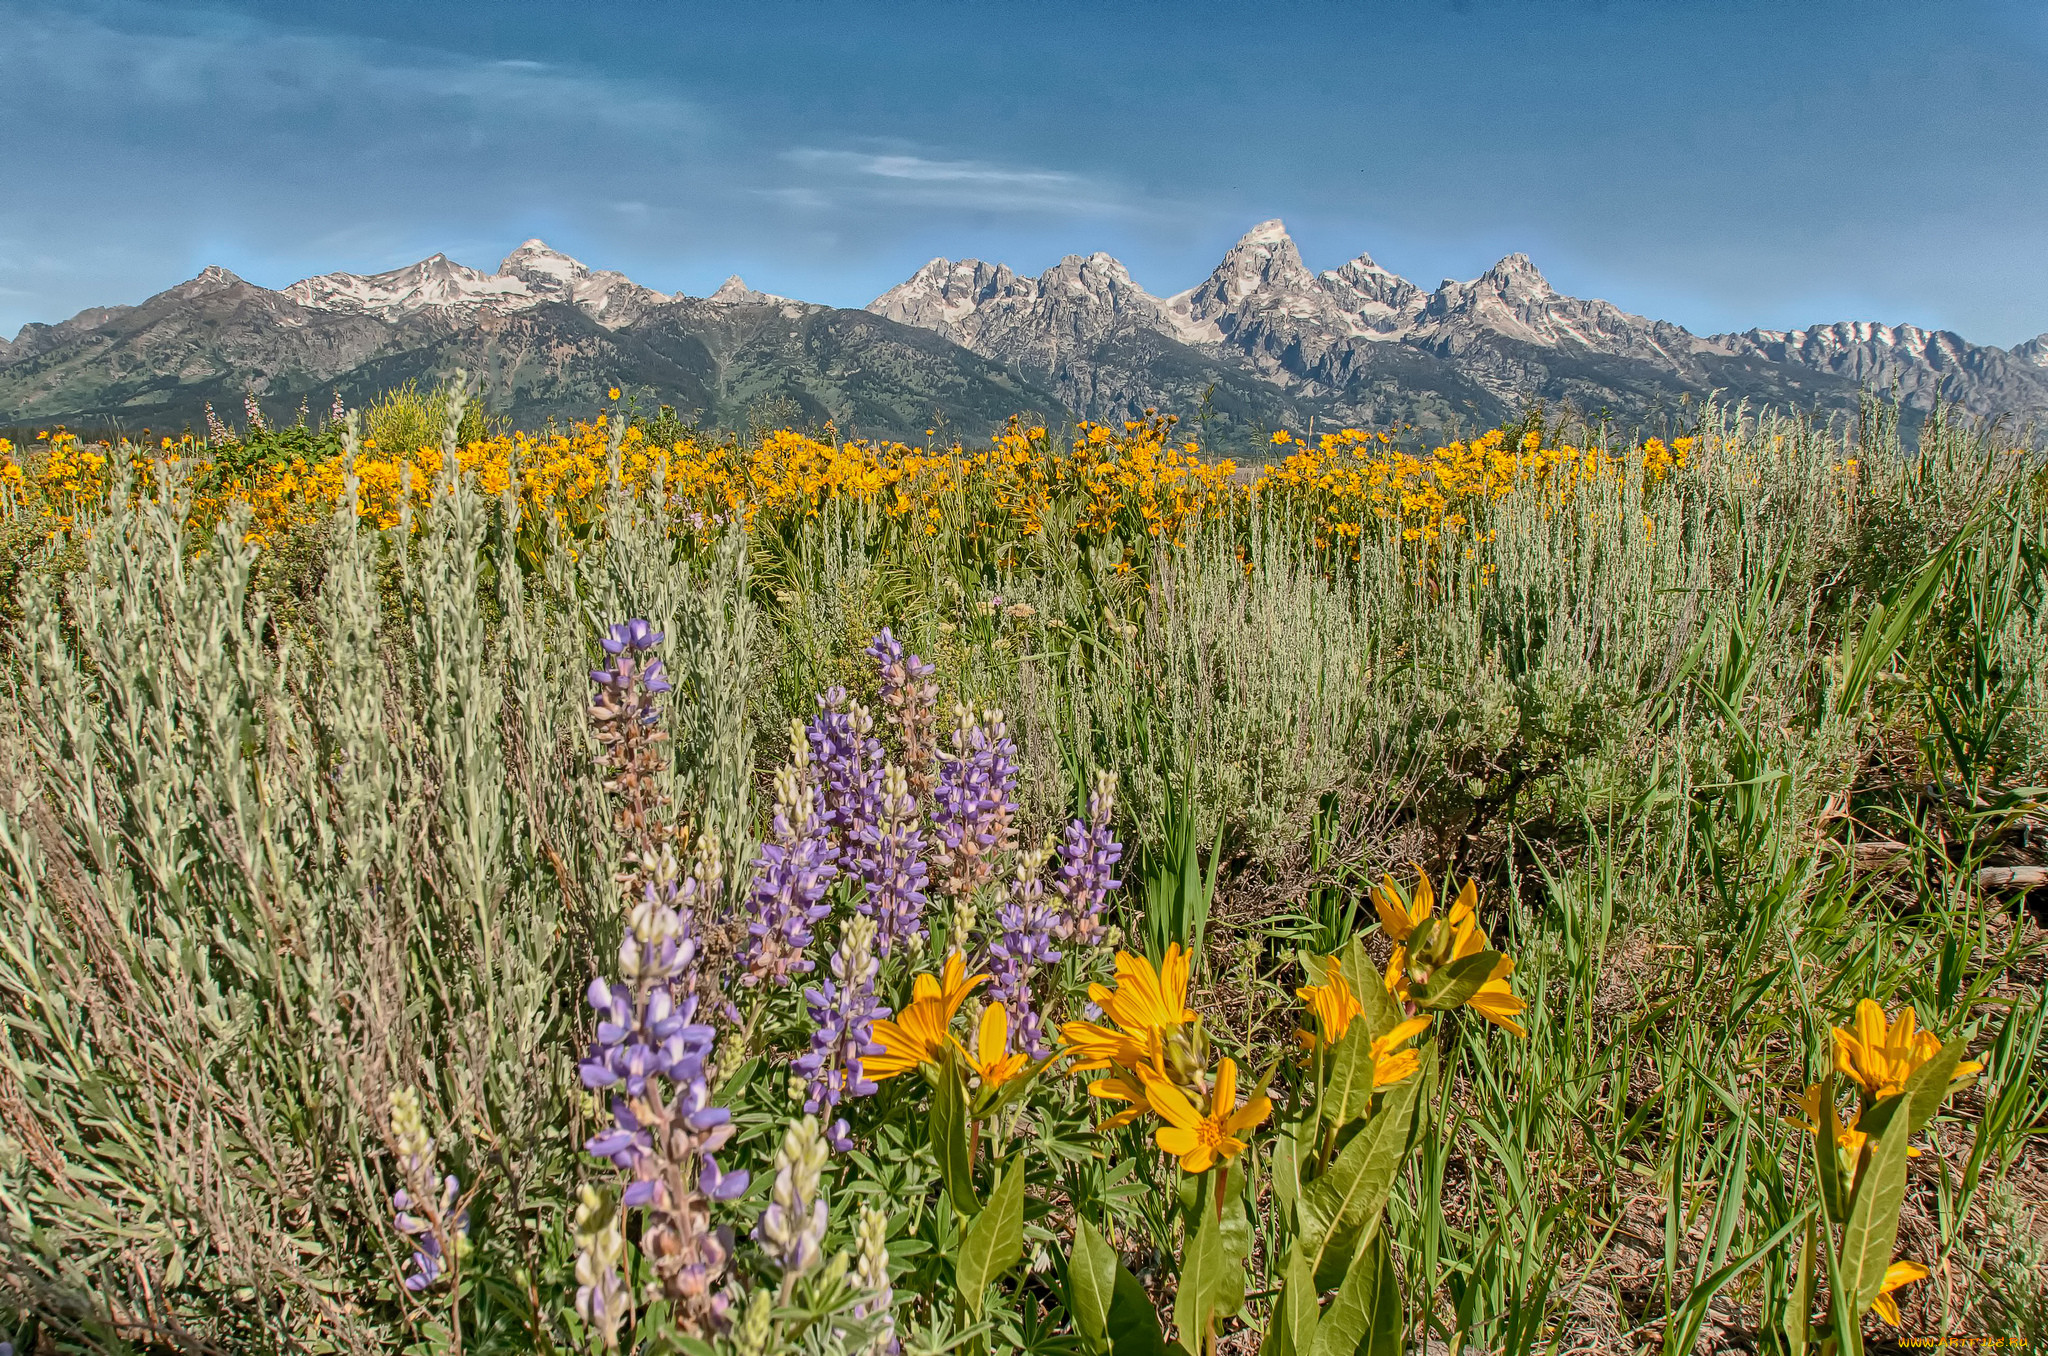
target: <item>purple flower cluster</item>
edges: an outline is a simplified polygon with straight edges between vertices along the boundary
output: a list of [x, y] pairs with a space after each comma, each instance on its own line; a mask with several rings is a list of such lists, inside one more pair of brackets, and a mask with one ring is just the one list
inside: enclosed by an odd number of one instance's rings
[[460, 1183], [454, 1175], [440, 1175], [433, 1139], [427, 1132], [418, 1095], [406, 1087], [392, 1094], [390, 1110], [390, 1128], [399, 1174], [405, 1184], [393, 1194], [394, 1228], [412, 1244], [411, 1271], [402, 1279], [406, 1289], [417, 1294], [436, 1284], [442, 1277], [452, 1248], [458, 1253], [465, 1244], [469, 1223], [467, 1211], [460, 1207]]
[[876, 820], [867, 830], [857, 859], [866, 892], [855, 908], [875, 921], [879, 952], [886, 957], [897, 942], [910, 944], [926, 936], [922, 920], [930, 869], [923, 859], [925, 842], [917, 802], [909, 792], [906, 772], [893, 764], [886, 767]]
[[929, 796], [934, 784], [934, 768], [937, 758], [937, 684], [933, 682], [934, 666], [914, 654], [908, 654], [890, 629], [885, 628], [873, 640], [865, 653], [878, 663], [881, 705], [899, 738], [902, 762], [911, 794], [921, 802]]
[[[734, 1199], [747, 1188], [745, 1171], [723, 1172], [713, 1156], [733, 1135], [729, 1110], [712, 1104], [708, 1080], [715, 1031], [697, 1020], [692, 968], [698, 955], [693, 906], [718, 897], [722, 876], [716, 841], [701, 838], [686, 877], [666, 843], [657, 851], [644, 847], [658, 838], [651, 823], [637, 825], [643, 848], [624, 880], [632, 902], [618, 956], [618, 980], [593, 979], [587, 998], [600, 1017], [594, 1042], [578, 1070], [587, 1089], [612, 1091], [613, 1125], [590, 1138], [585, 1149], [630, 1175], [621, 1205], [646, 1210], [639, 1243], [684, 1329], [698, 1335], [724, 1327], [725, 1296], [716, 1289], [732, 1253], [731, 1230], [711, 1225], [710, 1202]], [[636, 658], [661, 640], [642, 621], [612, 628], [605, 646], [620, 662], [596, 675], [601, 691], [592, 715], [614, 732], [652, 727], [660, 661], [640, 666]], [[605, 1275], [592, 1275], [594, 1295], [619, 1290]]]
[[993, 877], [996, 854], [1015, 849], [1015, 789], [1018, 776], [1017, 752], [1000, 709], [987, 709], [978, 716], [964, 704], [956, 707], [956, 727], [951, 737], [951, 750], [941, 756], [934, 817], [938, 840], [933, 859], [944, 873], [943, 888], [956, 901], [967, 901]]
[[[822, 795], [820, 812], [843, 856], [856, 857], [867, 831], [878, 819], [884, 764], [883, 746], [873, 736], [873, 718], [865, 707], [850, 698], [844, 687], [833, 686], [817, 696], [819, 711], [806, 728], [808, 743]], [[857, 861], [849, 861], [848, 866], [858, 870]]]
[[1043, 892], [1042, 872], [1051, 852], [1043, 848], [1019, 852], [1013, 880], [995, 915], [996, 932], [989, 942], [991, 983], [990, 1000], [1001, 1003], [1011, 1017], [1010, 1041], [1013, 1050], [1021, 1050], [1034, 1059], [1043, 1059], [1052, 1052], [1044, 1037], [1044, 1018], [1031, 997], [1031, 979], [1039, 966], [1057, 962], [1062, 954], [1051, 945], [1059, 914]]
[[629, 713], [643, 724], [652, 725], [658, 718], [654, 698], [673, 689], [663, 675], [663, 661], [654, 659], [642, 664], [639, 656], [664, 641], [663, 633], [654, 631], [648, 622], [638, 618], [611, 626], [599, 644], [614, 659], [611, 666], [590, 672], [599, 689], [593, 701], [593, 718], [603, 727]]
[[776, 773], [777, 801], [769, 841], [763, 843], [756, 859], [752, 892], [752, 917], [747, 929], [753, 941], [742, 982], [752, 988], [768, 981], [786, 987], [796, 974], [809, 972], [815, 967], [805, 954], [814, 938], [814, 926], [830, 912], [823, 896], [837, 873], [837, 853], [818, 807], [819, 795], [809, 757], [809, 745], [801, 724], [793, 721], [791, 765]]
[[[793, 1062], [793, 1070], [809, 1079], [804, 1110], [824, 1121], [845, 1096], [872, 1096], [878, 1085], [864, 1076], [862, 1060], [885, 1052], [872, 1038], [874, 1020], [890, 1014], [877, 1003], [874, 984], [880, 967], [874, 953], [875, 921], [857, 914], [849, 918], [831, 962], [832, 977], [805, 991], [806, 1005], [814, 1025], [810, 1050]], [[828, 1123], [824, 1132], [833, 1149], [851, 1148], [845, 1120]]]
[[1084, 946], [1100, 944], [1105, 932], [1100, 915], [1107, 895], [1122, 883], [1112, 875], [1124, 852], [1110, 826], [1114, 811], [1116, 780], [1114, 772], [1097, 772], [1088, 800], [1088, 818], [1071, 820], [1057, 849], [1060, 862], [1053, 888], [1061, 904], [1054, 935], [1063, 940], [1071, 938]]
[[[459, 1236], [467, 1235], [468, 1211], [456, 1208], [461, 1186], [453, 1174], [444, 1177], [438, 1200], [423, 1206], [415, 1201], [407, 1190], [401, 1189], [394, 1194], [395, 1228], [413, 1241], [412, 1270], [402, 1280], [406, 1289], [417, 1294], [434, 1285], [441, 1277], [446, 1259], [439, 1235], [450, 1228]], [[437, 1229], [436, 1220], [444, 1222]]]

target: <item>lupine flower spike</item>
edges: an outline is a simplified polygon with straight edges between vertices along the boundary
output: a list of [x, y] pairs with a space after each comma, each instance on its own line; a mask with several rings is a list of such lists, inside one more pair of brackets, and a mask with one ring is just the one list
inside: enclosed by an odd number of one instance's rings
[[[715, 895], [719, 877], [717, 844], [701, 838], [688, 876], [676, 868], [672, 850], [645, 847], [664, 838], [656, 816], [659, 805], [622, 774], [611, 781], [622, 831], [642, 844], [636, 866], [624, 876], [629, 910], [619, 955], [619, 980], [593, 979], [587, 998], [599, 1015], [595, 1039], [579, 1072], [587, 1089], [611, 1092], [612, 1125], [589, 1139], [586, 1151], [628, 1174], [620, 1206], [646, 1211], [639, 1242], [683, 1331], [699, 1336], [724, 1330], [726, 1299], [720, 1287], [732, 1250], [731, 1230], [711, 1223], [712, 1202], [735, 1199], [748, 1185], [745, 1171], [723, 1172], [714, 1155], [733, 1135], [729, 1111], [712, 1103], [707, 1074], [716, 1032], [695, 1020], [698, 948], [691, 905]], [[667, 690], [656, 661], [641, 666], [637, 657], [661, 640], [643, 621], [612, 628], [603, 644], [618, 662], [594, 675], [601, 692], [593, 710], [611, 759], [651, 781], [659, 762], [645, 762], [658, 741], [640, 739], [632, 732], [651, 729], [659, 715], [654, 698]], [[609, 1292], [600, 1266], [592, 1265], [592, 1312], [610, 1312]]]
[[946, 893], [956, 901], [971, 901], [977, 891], [994, 877], [996, 855], [1014, 850], [1016, 806], [1013, 795], [1018, 775], [1016, 753], [1001, 710], [989, 709], [977, 714], [963, 705], [955, 707], [956, 723], [949, 752], [943, 754], [933, 814], [938, 840], [933, 853]]
[[914, 943], [926, 937], [922, 914], [927, 901], [928, 868], [923, 859], [924, 839], [916, 800], [910, 793], [906, 771], [892, 764], [885, 767], [877, 821], [867, 828], [857, 864], [864, 883], [864, 894], [855, 907], [876, 922], [878, 950], [886, 957], [897, 943]]
[[769, 1204], [759, 1219], [753, 1236], [767, 1248], [783, 1275], [781, 1297], [786, 1303], [797, 1280], [819, 1267], [823, 1260], [822, 1245], [828, 1219], [821, 1174], [830, 1152], [815, 1117], [807, 1115], [789, 1126], [775, 1156], [775, 1176]]
[[1059, 865], [1053, 888], [1060, 905], [1054, 934], [1061, 940], [1072, 939], [1084, 946], [1100, 945], [1105, 934], [1100, 917], [1106, 897], [1122, 883], [1112, 876], [1124, 852], [1109, 826], [1114, 812], [1116, 777], [1112, 772], [1098, 771], [1088, 798], [1088, 818], [1070, 820], [1058, 849]]
[[753, 889], [753, 916], [747, 929], [753, 940], [748, 957], [748, 972], [742, 982], [751, 986], [769, 982], [786, 987], [796, 974], [807, 973], [815, 967], [806, 954], [814, 936], [813, 927], [830, 912], [823, 896], [837, 873], [836, 854], [820, 806], [809, 736], [801, 722], [792, 720], [791, 763], [776, 774], [776, 803], [770, 840], [761, 846], [756, 862]]
[[467, 1248], [468, 1216], [459, 1204], [460, 1184], [454, 1175], [441, 1176], [437, 1165], [434, 1140], [427, 1134], [417, 1093], [403, 1088], [391, 1095], [390, 1130], [400, 1175], [405, 1185], [393, 1194], [394, 1227], [409, 1239], [413, 1248], [410, 1271], [403, 1279], [404, 1288], [417, 1294], [439, 1283], [449, 1264], [451, 1252], [459, 1254]]
[[887, 627], [873, 640], [865, 653], [875, 660], [879, 670], [881, 706], [896, 733], [909, 793], [921, 802], [932, 793], [937, 755], [937, 684], [932, 681], [934, 667], [914, 654], [907, 654], [903, 646]]
[[[831, 963], [832, 977], [805, 991], [806, 1004], [815, 1027], [810, 1050], [793, 1062], [793, 1069], [807, 1079], [805, 1111], [827, 1119], [845, 1096], [871, 1096], [878, 1087], [865, 1073], [865, 1062], [886, 1052], [873, 1038], [874, 1021], [889, 1014], [876, 1001], [874, 985], [879, 966], [874, 954], [875, 922], [858, 914], [849, 918]], [[851, 1148], [844, 1119], [828, 1124], [825, 1134], [833, 1149]]]
[[1007, 895], [996, 911], [996, 932], [988, 945], [992, 977], [991, 998], [1010, 1011], [1016, 1026], [1012, 1034], [1016, 1048], [1037, 1060], [1051, 1054], [1043, 1032], [1043, 1019], [1033, 1000], [1030, 983], [1039, 968], [1058, 962], [1062, 954], [1050, 944], [1059, 918], [1051, 901], [1045, 899], [1041, 874], [1051, 850], [1035, 849], [1019, 853]]

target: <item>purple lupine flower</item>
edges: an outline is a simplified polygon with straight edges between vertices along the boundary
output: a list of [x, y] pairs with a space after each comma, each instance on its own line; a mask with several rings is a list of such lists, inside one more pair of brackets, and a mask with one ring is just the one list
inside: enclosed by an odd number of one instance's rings
[[1011, 1018], [1010, 1039], [1011, 1049], [1024, 1052], [1034, 1059], [1043, 1059], [1052, 1052], [1044, 1037], [1044, 1019], [1031, 995], [1031, 981], [1038, 967], [1057, 962], [1062, 954], [1051, 945], [1059, 913], [1043, 892], [1042, 871], [1052, 852], [1042, 847], [1018, 853], [1014, 877], [995, 915], [996, 932], [989, 942], [991, 984], [989, 1000], [1001, 1003]]
[[1017, 754], [1000, 709], [987, 709], [977, 717], [969, 707], [955, 707], [956, 723], [949, 752], [942, 754], [933, 815], [939, 841], [933, 855], [944, 876], [944, 890], [956, 901], [966, 902], [994, 876], [996, 854], [1014, 849], [1016, 804], [1013, 795], [1018, 776]]
[[1054, 934], [1062, 940], [1071, 938], [1084, 946], [1100, 945], [1105, 933], [1100, 914], [1108, 894], [1122, 884], [1111, 875], [1123, 856], [1123, 848], [1111, 829], [1117, 778], [1113, 772], [1097, 771], [1088, 801], [1088, 818], [1070, 820], [1057, 851], [1061, 862], [1052, 887], [1061, 904]]
[[[661, 766], [655, 697], [669, 690], [657, 660], [641, 663], [641, 656], [662, 638], [643, 621], [612, 627], [602, 642], [615, 664], [592, 675], [600, 690], [592, 711], [614, 777], [606, 783], [618, 805], [617, 825], [628, 840], [627, 869], [620, 878], [630, 905], [618, 956], [618, 978], [592, 980], [587, 999], [599, 1017], [595, 1039], [578, 1070], [587, 1089], [611, 1089], [612, 1124], [590, 1137], [585, 1150], [629, 1175], [620, 1207], [645, 1211], [639, 1243], [681, 1328], [696, 1337], [724, 1328], [726, 1299], [719, 1287], [732, 1253], [732, 1232], [711, 1223], [711, 1202], [735, 1199], [748, 1185], [745, 1171], [723, 1172], [714, 1155], [734, 1134], [727, 1109], [712, 1104], [708, 1080], [716, 1031], [695, 1019], [699, 1005], [695, 910], [722, 891], [723, 868], [715, 838], [700, 836], [686, 875], [675, 858], [676, 835], [660, 814], [665, 802], [651, 787]], [[614, 1266], [594, 1262], [578, 1303], [610, 1318], [622, 1297]]]
[[814, 937], [813, 927], [830, 912], [823, 896], [837, 873], [836, 852], [818, 808], [818, 793], [810, 775], [809, 746], [801, 724], [793, 721], [792, 764], [776, 774], [777, 802], [769, 841], [763, 843], [757, 855], [752, 893], [752, 917], [747, 930], [754, 940], [747, 959], [748, 971], [740, 982], [751, 987], [769, 980], [786, 987], [796, 974], [809, 972], [815, 967], [805, 954]]
[[892, 764], [885, 768], [877, 821], [868, 828], [857, 862], [866, 889], [856, 905], [858, 912], [875, 920], [879, 952], [886, 957], [897, 942], [910, 943], [926, 936], [922, 918], [930, 869], [923, 860], [924, 838], [917, 802], [908, 789], [906, 772]]
[[456, 1208], [461, 1186], [452, 1173], [443, 1180], [438, 1199], [429, 1199], [423, 1206], [402, 1188], [394, 1194], [394, 1227], [413, 1241], [412, 1270], [402, 1281], [406, 1289], [415, 1293], [428, 1289], [439, 1281], [446, 1263], [441, 1234], [452, 1231], [457, 1238], [466, 1237], [469, 1223], [467, 1211]]
[[399, 1173], [405, 1184], [393, 1194], [393, 1227], [412, 1243], [411, 1271], [402, 1279], [406, 1289], [417, 1294], [436, 1284], [442, 1276], [450, 1247], [459, 1250], [468, 1233], [468, 1212], [460, 1207], [460, 1183], [454, 1175], [439, 1176], [434, 1140], [428, 1135], [417, 1092], [403, 1087], [392, 1095], [390, 1105], [390, 1131]]
[[[864, 1076], [862, 1060], [885, 1052], [872, 1038], [873, 1021], [890, 1013], [877, 1004], [873, 985], [879, 968], [874, 952], [875, 922], [866, 916], [850, 916], [831, 963], [832, 977], [805, 991], [807, 1007], [815, 1026], [810, 1049], [792, 1063], [793, 1070], [809, 1079], [804, 1110], [822, 1119], [828, 1117], [845, 1096], [872, 1096], [878, 1085]], [[827, 1127], [826, 1136], [835, 1150], [851, 1148], [843, 1119]]]
[[[878, 820], [884, 763], [882, 745], [873, 736], [873, 719], [868, 710], [839, 686], [830, 687], [816, 697], [819, 711], [806, 728], [807, 739], [821, 794], [819, 811], [844, 859], [857, 858], [868, 829]], [[847, 869], [857, 869], [857, 861], [845, 860]]]
[[885, 628], [873, 640], [865, 653], [877, 662], [880, 682], [880, 703], [899, 740], [901, 758], [911, 794], [921, 802], [928, 799], [934, 785], [934, 772], [937, 759], [937, 684], [933, 682], [934, 666], [914, 654], [908, 654], [890, 629]]
[[769, 1203], [758, 1221], [753, 1237], [763, 1243], [783, 1273], [782, 1298], [787, 1302], [797, 1279], [818, 1267], [823, 1261], [822, 1245], [829, 1214], [822, 1187], [822, 1173], [830, 1151], [814, 1115], [791, 1122], [775, 1156], [775, 1176]]

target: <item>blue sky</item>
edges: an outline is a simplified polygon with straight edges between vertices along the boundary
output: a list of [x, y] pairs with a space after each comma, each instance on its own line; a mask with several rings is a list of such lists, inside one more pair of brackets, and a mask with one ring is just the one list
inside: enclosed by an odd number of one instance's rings
[[2048, 10], [2041, 3], [1619, 0], [1204, 4], [759, 0], [565, 5], [302, 0], [288, 4], [0, 3], [0, 335], [95, 304], [136, 301], [215, 262], [271, 287], [317, 271], [389, 269], [437, 251], [486, 268], [529, 235], [662, 289], [704, 293], [735, 271], [756, 288], [858, 306], [935, 255], [992, 258], [1035, 273], [1067, 253], [1107, 249], [1162, 295], [1194, 284], [1246, 227], [1282, 216], [1314, 268], [1364, 252], [1426, 287], [1526, 250], [1559, 288], [1708, 331], [1856, 319], [1919, 323], [2006, 345], [2048, 329]]

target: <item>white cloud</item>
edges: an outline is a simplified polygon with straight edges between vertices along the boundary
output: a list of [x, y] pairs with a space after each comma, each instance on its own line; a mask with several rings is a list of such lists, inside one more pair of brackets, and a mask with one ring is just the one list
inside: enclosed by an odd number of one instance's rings
[[1122, 215], [1133, 210], [1123, 194], [1114, 186], [1090, 176], [1062, 170], [1003, 164], [977, 159], [941, 159], [902, 151], [876, 152], [800, 147], [785, 151], [780, 158], [809, 179], [805, 185], [775, 190], [783, 199], [797, 205], [835, 206], [848, 197], [875, 202], [1081, 215]]

